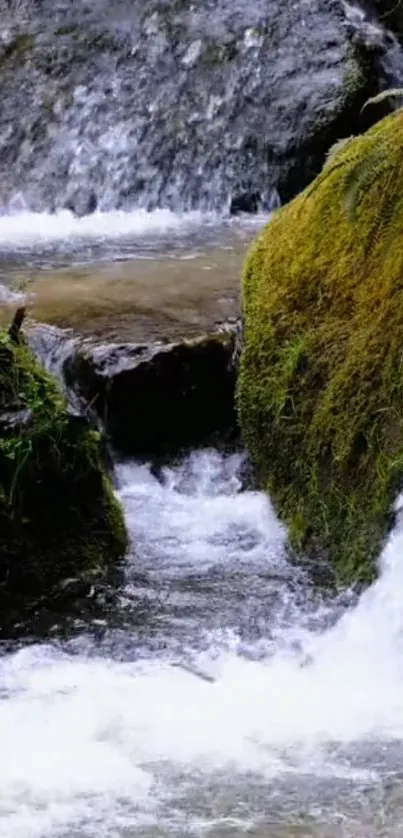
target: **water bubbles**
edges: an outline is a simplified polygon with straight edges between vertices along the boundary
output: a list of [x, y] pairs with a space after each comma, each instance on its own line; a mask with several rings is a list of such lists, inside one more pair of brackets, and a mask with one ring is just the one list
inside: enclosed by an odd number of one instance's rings
[[[143, 573], [143, 583], [166, 588], [170, 601], [153, 612], [154, 630], [166, 643], [139, 653], [132, 635], [121, 634], [123, 652], [77, 637], [69, 649], [38, 644], [0, 659], [0, 733], [4, 754], [0, 782], [0, 833], [12, 838], [78, 835], [87, 838], [100, 834], [106, 838], [157, 834], [185, 836], [205, 834], [215, 838], [224, 835], [230, 819], [233, 837], [253, 827], [255, 835], [266, 835], [273, 816], [278, 824], [310, 824], [320, 838], [336, 835], [341, 815], [348, 834], [378, 834], [379, 795], [393, 799], [395, 809], [386, 810], [386, 836], [393, 837], [393, 817], [402, 811], [394, 790], [403, 755], [403, 685], [402, 530], [396, 529], [383, 554], [381, 579], [355, 603], [347, 601], [340, 620], [338, 603], [313, 602], [304, 576], [288, 564], [283, 550], [285, 535], [264, 495], [242, 489], [242, 454], [225, 457], [214, 451], [195, 452], [181, 464], [156, 471], [130, 462], [118, 467], [119, 488], [137, 551], [127, 572], [127, 596], [134, 576]], [[279, 598], [270, 608], [270, 592], [277, 590]], [[254, 534], [254, 543], [246, 543], [245, 534]]]

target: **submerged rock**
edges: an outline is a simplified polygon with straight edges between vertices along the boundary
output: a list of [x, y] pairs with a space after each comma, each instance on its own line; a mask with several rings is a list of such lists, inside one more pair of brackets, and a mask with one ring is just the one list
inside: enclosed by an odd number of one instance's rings
[[164, 344], [116, 345], [110, 344], [100, 346], [82, 343], [76, 346], [63, 364], [64, 377], [73, 394], [90, 406], [104, 426], [113, 446], [121, 452], [136, 454], [156, 454], [172, 452], [184, 446], [201, 442], [214, 432], [227, 431], [235, 426], [234, 395], [236, 374], [235, 355], [237, 326], [198, 338]]
[[403, 485], [403, 380], [402, 369], [403, 319], [402, 273], [403, 269], [403, 114], [402, 110], [383, 120], [362, 137], [351, 139], [331, 157], [322, 174], [305, 192], [280, 211], [253, 244], [246, 262], [243, 287], [244, 343], [238, 391], [239, 416], [243, 433], [265, 486], [290, 529], [292, 541], [302, 551], [331, 558], [339, 581], [370, 580], [375, 572], [375, 560], [392, 519], [393, 501]]
[[328, 144], [340, 137], [366, 127], [371, 113], [359, 113], [366, 98], [378, 91], [380, 67], [378, 57], [388, 48], [382, 28], [369, 33], [360, 18], [349, 20], [343, 0], [256, 0], [252, 5], [239, 0], [196, 0], [192, 3], [169, 0], [113, 0], [64, 0], [25, 4], [11, 0], [4, 22], [3, 44], [0, 48], [0, 76], [2, 103], [0, 118], [0, 178], [5, 205], [19, 191], [33, 210], [70, 208], [79, 215], [95, 210], [138, 207], [155, 208], [251, 211], [270, 208], [275, 195], [286, 201], [318, 174]]
[[86, 421], [69, 413], [55, 381], [42, 369], [25, 343], [13, 343], [5, 332], [0, 332], [0, 601], [3, 605], [8, 597], [15, 606], [15, 597], [21, 596], [24, 602], [30, 598], [50, 596], [64, 579], [89, 574], [98, 574], [124, 555], [127, 539], [122, 511], [113, 493], [111, 483], [104, 469], [99, 433], [90, 428]]

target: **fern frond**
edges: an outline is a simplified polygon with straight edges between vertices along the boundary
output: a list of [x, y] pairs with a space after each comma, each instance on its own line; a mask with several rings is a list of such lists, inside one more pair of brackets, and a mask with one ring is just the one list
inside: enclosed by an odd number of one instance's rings
[[366, 107], [372, 104], [377, 104], [391, 98], [403, 98], [403, 88], [390, 88], [368, 99], [364, 104], [361, 110], [361, 114]]
[[354, 221], [361, 197], [373, 184], [381, 175], [390, 168], [390, 162], [387, 155], [377, 148], [373, 152], [358, 160], [356, 165], [349, 172], [345, 179], [344, 186], [343, 205], [351, 221]]
[[354, 135], [350, 136], [339, 140], [331, 146], [326, 155], [324, 164], [323, 165], [322, 171], [326, 169], [334, 160], [337, 154], [343, 149], [354, 139]]
[[387, 177], [386, 182], [383, 186], [380, 196], [376, 202], [374, 216], [367, 232], [365, 244], [365, 252], [370, 252], [379, 240], [387, 235], [392, 223], [396, 208], [396, 204], [401, 192], [396, 186], [398, 182], [395, 169], [391, 167]]

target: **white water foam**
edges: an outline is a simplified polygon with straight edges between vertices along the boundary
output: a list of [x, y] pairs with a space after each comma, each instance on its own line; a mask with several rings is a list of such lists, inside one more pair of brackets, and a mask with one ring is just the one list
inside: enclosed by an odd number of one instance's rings
[[[124, 504], [129, 528], [134, 534], [136, 544], [144, 547], [144, 552], [148, 557], [147, 568], [156, 568], [161, 578], [163, 569], [170, 575], [182, 574], [192, 570], [201, 573], [224, 566], [234, 573], [246, 564], [252, 571], [260, 562], [273, 568], [284, 563], [282, 552], [286, 536], [265, 496], [259, 492], [241, 492], [239, 474], [244, 458], [237, 454], [224, 459], [215, 451], [205, 451], [190, 456], [183, 465], [173, 469], [164, 469], [160, 480], [152, 475], [148, 466], [123, 465], [117, 470], [121, 487], [120, 494]], [[240, 549], [239, 544], [241, 537], [250, 535], [249, 544]]]
[[6, 303], [4, 304], [18, 303], [24, 301], [24, 295], [21, 293], [15, 292], [10, 289], [6, 286], [0, 282], [0, 305]]
[[[0, 836], [6, 838], [38, 838], [75, 835], [102, 838], [141, 834], [154, 824], [159, 836], [176, 834], [173, 824], [182, 823], [181, 836], [205, 831], [215, 823], [225, 825], [228, 812], [216, 802], [204, 819], [195, 802], [206, 779], [214, 802], [233, 782], [239, 782], [235, 798], [242, 803], [244, 823], [253, 817], [253, 778], [262, 778], [267, 799], [278, 777], [305, 777], [364, 783], [376, 779], [378, 767], [353, 758], [358, 749], [377, 742], [384, 753], [392, 742], [403, 743], [403, 529], [400, 522], [383, 553], [381, 578], [330, 630], [307, 633], [301, 611], [301, 652], [293, 654], [280, 648], [263, 660], [248, 660], [238, 654], [237, 647], [219, 649], [215, 638], [209, 651], [196, 658], [202, 670], [212, 666], [213, 684], [158, 659], [125, 663], [107, 659], [72, 656], [42, 645], [4, 657], [0, 666], [0, 738], [3, 755], [0, 770]], [[257, 493], [236, 493], [233, 471], [226, 482], [210, 479], [218, 461], [200, 458], [197, 484], [180, 493], [181, 476], [159, 488], [162, 514], [158, 521], [151, 501], [157, 539], [176, 535], [179, 561], [206, 561], [201, 540], [219, 528], [220, 514], [225, 528], [241, 520], [260, 532], [262, 550], [281, 542], [281, 533], [267, 501]], [[135, 467], [124, 472], [122, 494], [128, 504], [142, 493], [146, 515], [146, 496], [157, 492], [149, 472]], [[137, 524], [141, 539], [154, 526], [151, 514]], [[166, 520], [163, 493], [170, 497], [171, 523]], [[250, 555], [251, 570], [263, 557]], [[342, 749], [352, 747], [354, 756], [342, 757]], [[136, 523], [132, 508], [130, 520], [136, 537]], [[294, 632], [298, 630], [298, 615], [294, 615]], [[197, 479], [197, 463], [191, 477]]]
[[15, 249], [19, 247], [37, 247], [64, 242], [68, 240], [94, 240], [98, 241], [161, 235], [170, 232], [185, 232], [199, 227], [209, 219], [198, 212], [180, 215], [167, 210], [157, 210], [151, 213], [141, 209], [131, 212], [116, 211], [110, 212], [99, 212], [79, 218], [66, 209], [53, 214], [43, 213], [33, 213], [26, 210], [0, 216], [0, 248]]
[[[159, 209], [149, 212], [143, 209], [128, 211], [95, 212], [89, 215], [78, 217], [67, 209], [52, 213], [37, 213], [29, 211], [22, 198], [5, 211], [0, 212], [0, 250], [7, 254], [21, 251], [31, 250], [39, 253], [43, 250], [60, 250], [67, 253], [83, 245], [101, 245], [109, 242], [116, 244], [116, 257], [122, 258], [125, 252], [124, 245], [139, 240], [153, 244], [168, 237], [178, 240], [189, 235], [208, 235], [212, 232], [215, 236], [218, 231], [241, 231], [249, 236], [268, 222], [270, 214], [247, 215], [231, 217], [197, 211], [185, 213], [176, 213], [167, 209]], [[119, 242], [124, 248], [119, 252]]]

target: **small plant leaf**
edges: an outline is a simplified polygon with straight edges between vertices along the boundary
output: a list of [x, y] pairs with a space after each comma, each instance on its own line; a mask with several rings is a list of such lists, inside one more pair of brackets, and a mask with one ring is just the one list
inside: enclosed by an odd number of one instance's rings
[[387, 100], [391, 98], [403, 98], [403, 88], [390, 88], [368, 99], [364, 104], [361, 110], [361, 114], [370, 104], [377, 104]]
[[346, 147], [346, 145], [355, 137], [352, 135], [345, 138], [339, 140], [331, 146], [326, 155], [325, 162], [323, 166], [323, 170], [327, 168], [334, 159], [339, 152]]

